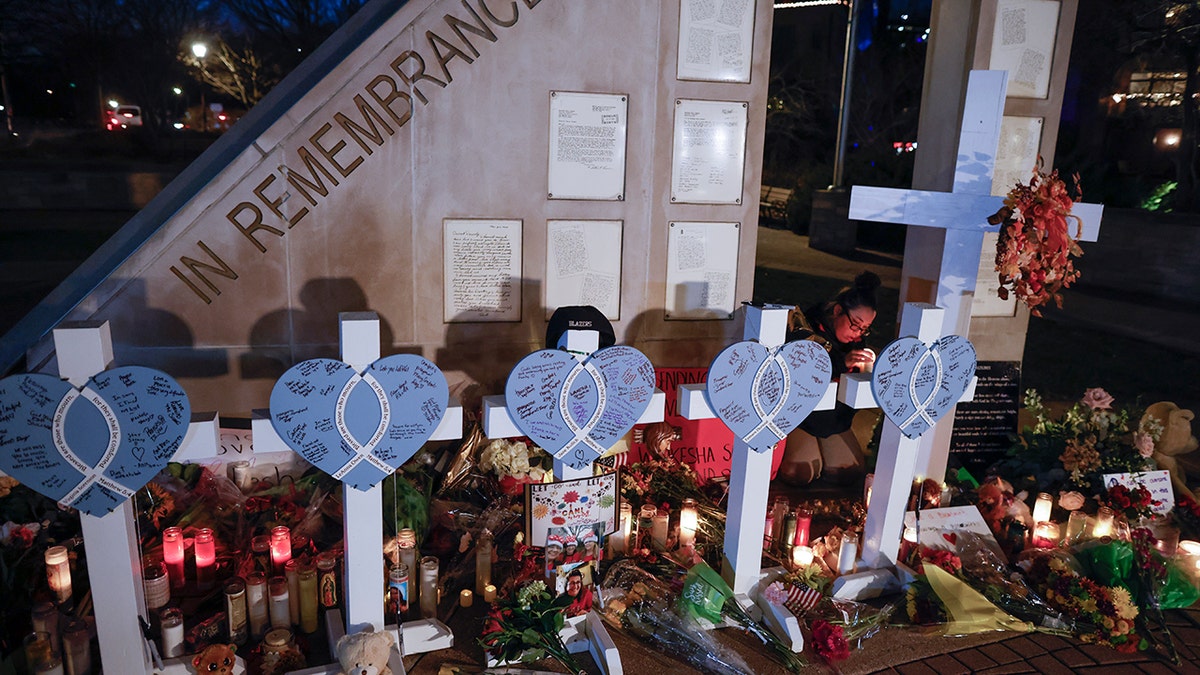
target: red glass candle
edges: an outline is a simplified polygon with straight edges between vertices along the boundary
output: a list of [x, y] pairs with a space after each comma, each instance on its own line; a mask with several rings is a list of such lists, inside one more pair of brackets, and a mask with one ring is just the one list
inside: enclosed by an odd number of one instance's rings
[[168, 527], [163, 532], [163, 558], [167, 567], [171, 588], [183, 588], [186, 584], [184, 556], [185, 545], [182, 530], [178, 527]]
[[201, 589], [211, 588], [214, 582], [215, 572], [215, 544], [213, 532], [210, 528], [201, 528], [196, 533], [193, 546], [196, 568], [197, 585]]
[[813, 515], [811, 510], [804, 508], [798, 508], [796, 511], [796, 517], [797, 521], [793, 544], [795, 546], [808, 546], [810, 541], [811, 524]]
[[291, 542], [291, 537], [289, 528], [285, 526], [277, 526], [271, 530], [271, 559], [273, 570], [276, 575], [281, 576], [285, 573], [284, 567], [291, 558], [292, 553]]

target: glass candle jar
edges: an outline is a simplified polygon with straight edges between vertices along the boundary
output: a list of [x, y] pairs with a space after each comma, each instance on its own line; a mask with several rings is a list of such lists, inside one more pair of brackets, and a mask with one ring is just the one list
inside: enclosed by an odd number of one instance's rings
[[250, 471], [251, 467], [249, 461], [245, 460], [238, 460], [230, 463], [227, 470], [229, 479], [243, 492], [251, 488]]
[[680, 515], [679, 547], [683, 548], [689, 548], [695, 545], [696, 532], [698, 525], [698, 515], [697, 504], [694, 499], [688, 498], [683, 500], [681, 504]]
[[797, 519], [794, 512], [789, 511], [784, 514], [783, 526], [780, 531], [780, 537], [776, 541], [776, 553], [785, 559], [790, 559], [793, 546], [796, 534], [797, 524]]
[[56, 654], [60, 653], [60, 633], [59, 628], [60, 614], [57, 606], [50, 602], [43, 602], [34, 605], [31, 612], [31, 620], [33, 632], [42, 632], [47, 634], [51, 644], [51, 653]]
[[154, 616], [162, 607], [167, 605], [170, 599], [170, 588], [166, 564], [161, 559], [152, 558], [143, 567], [143, 581], [146, 606], [149, 613]]
[[388, 585], [385, 609], [389, 619], [398, 624], [403, 623], [407, 617], [410, 597], [409, 568], [405, 563], [401, 562], [393, 566], [388, 572]]
[[477, 593], [482, 594], [485, 587], [491, 583], [492, 578], [493, 536], [490, 530], [484, 529], [480, 534], [476, 546], [476, 565], [475, 588]]
[[160, 611], [161, 641], [161, 650], [163, 658], [174, 658], [184, 655], [184, 619], [182, 611], [178, 608], [168, 608]]
[[270, 550], [271, 548], [271, 539], [269, 535], [260, 535], [252, 538], [251, 543], [251, 552], [254, 569], [259, 572], [265, 575], [270, 575], [272, 567]]
[[340, 596], [336, 554], [329, 552], [321, 552], [316, 559], [316, 566], [318, 577], [318, 593], [320, 606], [327, 609], [338, 607]]
[[173, 589], [182, 589], [186, 584], [184, 555], [185, 545], [182, 530], [178, 527], [169, 527], [162, 531], [162, 555], [168, 570], [170, 585]]
[[284, 565], [291, 559], [292, 550], [291, 545], [291, 536], [290, 529], [285, 526], [277, 526], [271, 530], [270, 539], [270, 544], [272, 571], [272, 575], [284, 575]]
[[67, 675], [90, 675], [92, 671], [91, 638], [90, 631], [87, 622], [82, 619], [72, 619], [66, 625], [63, 634], [63, 652]]
[[1070, 513], [1068, 518], [1065, 537], [1065, 541], [1069, 544], [1074, 544], [1079, 542], [1083, 537], [1087, 523], [1087, 516], [1083, 511], [1075, 510]]
[[1032, 513], [1034, 523], [1049, 522], [1053, 505], [1053, 497], [1048, 493], [1043, 492], [1037, 496]]
[[[419, 568], [420, 554], [418, 549], [415, 531], [408, 528], [399, 530], [396, 538], [398, 549], [399, 563], [405, 565], [410, 575], [416, 573]], [[418, 584], [414, 582], [408, 585], [409, 593], [405, 607], [407, 614], [406, 618], [419, 618], [419, 599], [420, 593]]]
[[764, 527], [763, 550], [766, 551], [770, 551], [773, 545], [774, 515], [772, 511], [767, 511], [765, 518]]
[[303, 557], [309, 553], [309, 548], [311, 545], [311, 539], [306, 535], [297, 533], [291, 536], [291, 554], [292, 558], [299, 558]]
[[790, 506], [788, 498], [784, 496], [777, 496], [773, 503], [771, 511], [773, 527], [771, 531], [772, 547], [778, 547], [782, 535], [782, 531], [786, 514], [789, 510]]
[[793, 543], [796, 546], [808, 546], [810, 542], [811, 526], [813, 514], [811, 510], [806, 508], [798, 508], [795, 510], [796, 518], [796, 528]]
[[270, 624], [272, 628], [287, 628], [291, 626], [290, 613], [290, 596], [287, 579], [283, 576], [274, 576], [269, 579], [268, 584], [270, 596], [269, 607]]
[[434, 556], [426, 556], [421, 559], [420, 566], [420, 601], [421, 614], [423, 618], [436, 618], [438, 603], [438, 588], [439, 562], [438, 558]]
[[289, 617], [292, 625], [299, 625], [300, 621], [300, 601], [299, 582], [300, 560], [293, 558], [286, 563], [284, 567], [288, 585], [289, 597]]
[[1093, 538], [1099, 539], [1107, 537], [1113, 537], [1115, 533], [1115, 513], [1111, 508], [1102, 506], [1098, 511], [1093, 525], [1092, 534]]
[[70, 604], [73, 596], [72, 580], [70, 567], [69, 552], [65, 546], [52, 546], [46, 550], [44, 556], [48, 584], [58, 604]]
[[636, 545], [635, 549], [650, 548], [654, 523], [654, 519], [657, 515], [658, 508], [651, 504], [645, 504], [640, 507], [637, 519]]
[[847, 532], [843, 536], [839, 550], [838, 565], [838, 574], [848, 574], [853, 572], [856, 565], [858, 538], [856, 534], [852, 532]]
[[294, 634], [290, 629], [284, 628], [276, 628], [269, 631], [264, 638], [262, 648], [264, 655], [272, 655], [277, 658], [281, 657], [295, 648], [295, 638]]
[[233, 577], [224, 584], [224, 592], [227, 623], [227, 632], [229, 641], [239, 646], [244, 646], [248, 638], [248, 613], [245, 581], [239, 577]]
[[1053, 548], [1057, 546], [1060, 534], [1060, 529], [1057, 523], [1046, 521], [1036, 523], [1031, 543], [1036, 548]]
[[216, 557], [214, 536], [211, 528], [200, 528], [195, 534], [193, 546], [196, 570], [197, 589], [204, 591], [212, 588], [215, 580], [215, 565]]
[[318, 626], [318, 593], [317, 572], [314, 566], [310, 564], [302, 564], [298, 572], [298, 579], [299, 605], [300, 619], [299, 623], [301, 631], [306, 634], [310, 634], [316, 631]]
[[56, 658], [52, 650], [49, 634], [39, 631], [35, 631], [25, 636], [23, 643], [23, 649], [28, 669], [32, 672], [49, 663]]
[[812, 548], [806, 545], [801, 545], [793, 547], [793, 556], [792, 558], [793, 568], [798, 570], [806, 568], [813, 563], [814, 553]]
[[251, 639], [256, 641], [261, 639], [265, 633], [269, 622], [269, 613], [267, 593], [267, 577], [260, 572], [253, 572], [246, 577], [246, 592], [250, 635]]

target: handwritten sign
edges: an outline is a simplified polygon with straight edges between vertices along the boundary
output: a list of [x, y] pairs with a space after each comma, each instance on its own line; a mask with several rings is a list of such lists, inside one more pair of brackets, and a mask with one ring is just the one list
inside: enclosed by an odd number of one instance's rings
[[814, 341], [799, 341], [788, 343], [773, 351], [756, 342], [744, 341], [728, 346], [715, 358], [710, 368], [706, 392], [713, 411], [730, 429], [750, 447], [760, 453], [772, 448], [807, 417], [820, 401], [828, 387], [832, 373], [832, 365], [827, 352]]
[[416, 354], [399, 354], [376, 360], [360, 375], [347, 363], [330, 359], [312, 359], [292, 366], [275, 384], [270, 399], [272, 425], [281, 438], [298, 454], [318, 468], [359, 490], [367, 490], [408, 460], [430, 437], [442, 420], [448, 403], [448, 386], [442, 373], [434, 364]]
[[872, 382], [872, 392], [886, 416], [909, 438], [920, 437], [955, 405], [969, 386], [975, 370], [976, 352], [967, 338], [950, 334], [929, 345], [914, 337], [901, 338], [889, 344], [876, 360]]
[[549, 531], [569, 531], [579, 529], [590, 531], [596, 524], [600, 524], [602, 535], [616, 531], [619, 510], [618, 497], [618, 474], [614, 472], [599, 476], [552, 483], [537, 483], [526, 485], [526, 529], [532, 546], [545, 546]]
[[981, 537], [985, 545], [995, 553], [1000, 561], [1007, 559], [977, 507], [972, 505], [920, 510], [919, 526], [916, 512], [906, 512], [904, 522], [906, 527], [917, 531], [919, 543], [930, 548], [957, 552], [957, 533], [962, 532], [969, 532]]
[[1152, 500], [1156, 502], [1152, 507], [1152, 511], [1156, 514], [1168, 514], [1174, 507], [1175, 499], [1170, 478], [1170, 472], [1166, 470], [1158, 470], [1144, 472], [1107, 474], [1103, 475], [1104, 484], [1106, 488], [1119, 484], [1131, 489], [1142, 486], [1150, 491]]
[[581, 363], [565, 351], [545, 349], [529, 354], [513, 368], [506, 383], [505, 394], [509, 411], [517, 428], [556, 458], [577, 469], [590, 465], [630, 430], [650, 403], [655, 379], [653, 366], [640, 351], [628, 346], [614, 346], [597, 351]]
[[55, 377], [42, 374], [21, 374], [0, 380], [0, 469], [47, 497], [95, 516], [107, 514], [133, 495], [170, 462], [186, 435], [191, 413], [187, 395], [174, 379], [159, 371], [136, 365], [107, 370], [92, 377], [81, 390]]

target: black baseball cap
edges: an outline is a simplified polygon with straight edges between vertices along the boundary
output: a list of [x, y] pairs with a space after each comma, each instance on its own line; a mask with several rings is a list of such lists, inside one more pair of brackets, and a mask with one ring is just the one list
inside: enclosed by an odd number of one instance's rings
[[545, 347], [549, 349], [556, 349], [560, 340], [568, 330], [593, 330], [599, 332], [599, 349], [615, 345], [615, 333], [611, 323], [603, 313], [593, 306], [564, 306], [555, 310], [550, 319], [547, 327]]

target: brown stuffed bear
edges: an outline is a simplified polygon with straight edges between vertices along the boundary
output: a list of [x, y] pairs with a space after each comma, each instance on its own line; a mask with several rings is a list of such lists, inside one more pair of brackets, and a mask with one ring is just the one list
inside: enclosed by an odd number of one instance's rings
[[1197, 438], [1192, 434], [1191, 425], [1194, 415], [1192, 411], [1179, 408], [1175, 403], [1163, 401], [1148, 406], [1143, 417], [1142, 428], [1146, 419], [1152, 417], [1162, 426], [1162, 432], [1154, 448], [1153, 457], [1159, 468], [1170, 471], [1172, 485], [1177, 495], [1182, 494], [1194, 499], [1196, 498], [1186, 481], [1186, 474], [1177, 457], [1197, 450], [1198, 444]]
[[236, 660], [235, 656], [236, 646], [232, 644], [213, 644], [205, 648], [194, 657], [192, 664], [199, 675], [230, 675], [233, 671]]

